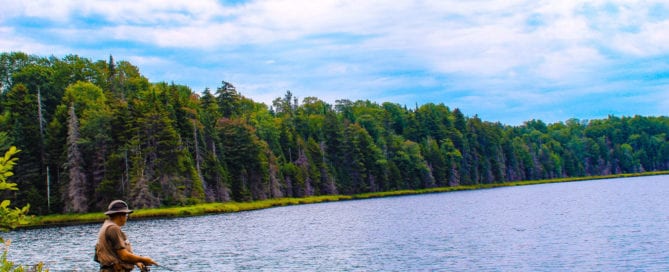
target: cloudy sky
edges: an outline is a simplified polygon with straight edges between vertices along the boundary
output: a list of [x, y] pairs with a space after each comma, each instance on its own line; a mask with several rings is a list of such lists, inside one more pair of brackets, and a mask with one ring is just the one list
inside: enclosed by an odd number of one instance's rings
[[363, 100], [398, 103], [412, 108], [425, 103], [443, 103], [452, 109], [459, 108], [468, 116], [479, 115], [483, 120], [515, 125], [534, 118], [550, 123], [571, 119], [600, 119], [609, 116], [666, 115], [669, 107], [669, 4], [665, 1], [638, 1], [444, 0], [404, 1], [330, 0], [226, 1], [204, 0], [146, 0], [78, 1], [56, 0], [0, 0], [0, 49], [5, 52], [20, 51], [41, 56], [76, 54], [94, 60], [107, 59], [111, 53], [116, 60], [129, 60], [152, 82], [163, 81], [186, 85], [198, 92], [207, 87], [217, 89], [223, 80], [233, 83], [244, 96], [269, 104], [289, 90], [299, 98], [314, 96], [331, 103], [338, 99]]

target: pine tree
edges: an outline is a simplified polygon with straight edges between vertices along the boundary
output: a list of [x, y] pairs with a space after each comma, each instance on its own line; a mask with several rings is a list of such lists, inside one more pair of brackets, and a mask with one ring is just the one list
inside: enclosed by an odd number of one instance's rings
[[223, 117], [229, 118], [236, 114], [239, 108], [241, 96], [240, 96], [235, 87], [235, 86], [228, 82], [222, 81], [223, 86], [219, 87], [216, 92], [217, 96], [217, 100], [219, 107], [219, 109]]

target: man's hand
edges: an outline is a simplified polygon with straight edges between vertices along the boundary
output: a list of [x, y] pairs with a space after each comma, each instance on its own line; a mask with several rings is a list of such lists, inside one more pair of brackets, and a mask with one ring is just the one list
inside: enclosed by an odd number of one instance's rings
[[146, 272], [150, 271], [148, 267], [141, 262], [137, 262], [136, 265], [140, 270], [142, 272]]
[[141, 262], [144, 265], [159, 265], [154, 260], [149, 257], [144, 256], [136, 255], [124, 248], [117, 250], [117, 253], [120, 259], [125, 262], [130, 263], [134, 263], [136, 264]]
[[142, 265], [158, 265], [158, 263], [154, 261], [154, 260], [149, 257], [143, 256], [141, 256], [142, 260], [140, 261], [144, 264]]

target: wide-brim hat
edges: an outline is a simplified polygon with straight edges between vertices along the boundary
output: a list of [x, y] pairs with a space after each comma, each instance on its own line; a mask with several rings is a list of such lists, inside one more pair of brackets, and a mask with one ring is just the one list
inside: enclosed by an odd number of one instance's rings
[[108, 215], [110, 215], [120, 213], [124, 213], [126, 214], [133, 213], [133, 210], [128, 209], [128, 206], [124, 201], [120, 200], [115, 200], [110, 203], [108, 207], [108, 211], [103, 214]]

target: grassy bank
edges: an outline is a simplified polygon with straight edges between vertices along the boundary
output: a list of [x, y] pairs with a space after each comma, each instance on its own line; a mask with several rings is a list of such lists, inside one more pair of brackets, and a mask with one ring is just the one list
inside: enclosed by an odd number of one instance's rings
[[416, 194], [435, 193], [467, 190], [486, 189], [502, 187], [518, 186], [553, 183], [568, 182], [604, 179], [621, 178], [645, 176], [660, 175], [669, 175], [669, 171], [657, 171], [653, 172], [636, 173], [626, 174], [621, 174], [601, 176], [575, 177], [569, 178], [548, 179], [544, 180], [516, 181], [501, 183], [466, 185], [447, 187], [441, 187], [413, 190], [405, 190], [368, 193], [353, 195], [351, 199], [361, 199], [383, 197], [406, 195]]
[[[651, 172], [602, 176], [597, 176], [541, 180], [523, 181], [488, 184], [466, 185], [447, 187], [442, 187], [414, 190], [405, 190], [359, 194], [349, 196], [343, 195], [314, 196], [303, 198], [285, 198], [248, 202], [207, 203], [188, 206], [136, 210], [132, 215], [132, 219], [139, 219], [162, 218], [192, 216], [208, 214], [237, 212], [255, 210], [281, 206], [348, 200], [419, 194], [482, 189], [501, 187], [577, 181], [656, 175], [668, 175], [669, 171], [660, 171], [658, 172]], [[34, 217], [31, 223], [21, 227], [46, 227], [50, 226], [95, 223], [103, 222], [105, 215], [100, 212], [84, 214], [59, 214]]]
[[[130, 217], [135, 220], [142, 219], [180, 217], [210, 214], [221, 213], [226, 213], [256, 210], [281, 206], [316, 203], [351, 199], [351, 196], [335, 195], [328, 195], [326, 196], [317, 196], [301, 198], [288, 198], [272, 199], [250, 202], [207, 203], [185, 206], [144, 209], [136, 209]], [[81, 214], [57, 214], [34, 217], [29, 224], [21, 226], [29, 228], [34, 227], [41, 227], [93, 223], [98, 223], [103, 221], [106, 216], [101, 212]]]

